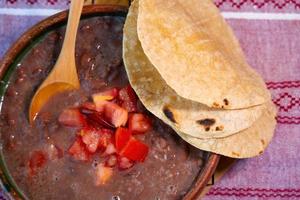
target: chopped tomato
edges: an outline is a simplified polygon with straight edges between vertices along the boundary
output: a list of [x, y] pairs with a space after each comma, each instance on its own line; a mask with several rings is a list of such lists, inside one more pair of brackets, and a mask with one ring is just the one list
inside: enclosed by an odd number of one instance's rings
[[69, 149], [68, 151], [71, 156], [76, 160], [84, 161], [88, 161], [89, 160], [89, 156], [90, 156], [86, 148], [84, 143], [82, 141], [80, 137], [77, 137], [75, 141]]
[[117, 152], [121, 152], [121, 151], [126, 145], [130, 139], [132, 135], [131, 131], [129, 129], [120, 127], [116, 130], [115, 137], [115, 144]]
[[122, 107], [126, 109], [129, 112], [136, 112], [137, 110], [137, 97], [134, 91], [130, 85], [128, 85], [120, 90], [119, 93], [118, 97], [122, 102]]
[[102, 185], [107, 183], [108, 179], [109, 181], [113, 173], [113, 169], [111, 167], [107, 167], [103, 165], [105, 164], [99, 164], [96, 168], [96, 186]]
[[105, 106], [105, 116], [110, 122], [111, 123], [116, 127], [125, 126], [126, 123], [128, 118], [128, 111], [114, 103], [110, 102], [107, 102]]
[[115, 155], [110, 155], [107, 160], [106, 159], [105, 165], [109, 167], [114, 167], [117, 163], [117, 156]]
[[112, 131], [108, 129], [101, 129], [100, 131], [99, 129], [100, 138], [99, 145], [98, 145], [101, 150], [105, 151], [108, 145], [112, 143], [113, 143], [113, 131]]
[[81, 129], [82, 142], [86, 145], [86, 149], [91, 153], [92, 153], [96, 152], [100, 142], [100, 134], [95, 130], [87, 129], [83, 129], [82, 131]]
[[106, 148], [105, 153], [105, 154], [110, 155], [116, 153], [116, 149], [114, 144], [113, 143], [109, 143]]
[[138, 161], [143, 162], [145, 159], [148, 153], [149, 149], [147, 145], [143, 143], [132, 137], [131, 137], [129, 141], [126, 145], [122, 150], [120, 153], [120, 155], [125, 157], [129, 159], [134, 161]]
[[108, 90], [94, 94], [92, 96], [94, 103], [97, 104], [97, 102], [102, 101], [107, 101], [112, 100], [116, 97], [118, 96], [118, 90], [117, 88], [113, 88], [113, 89]]
[[101, 113], [104, 112], [105, 106], [108, 101], [115, 99], [118, 95], [118, 89], [116, 88], [114, 88], [103, 92], [97, 93], [92, 95], [93, 101], [94, 102], [96, 106], [96, 110]]
[[45, 166], [45, 165], [47, 161], [47, 157], [46, 153], [40, 150], [38, 150], [33, 152], [32, 152], [30, 156], [29, 164], [29, 173], [31, 176], [36, 175], [39, 170], [40, 169]]
[[125, 157], [119, 156], [118, 159], [118, 165], [119, 169], [123, 170], [131, 168], [134, 164], [134, 162]]
[[53, 144], [49, 144], [51, 145], [48, 145], [46, 150], [49, 158], [49, 160], [55, 160], [59, 159], [63, 157], [63, 153], [62, 149], [61, 149], [57, 146]]
[[63, 111], [60, 115], [58, 120], [62, 125], [76, 127], [81, 127], [85, 125], [85, 121], [84, 116], [80, 113], [79, 109], [74, 108], [64, 109]]
[[151, 130], [151, 122], [149, 118], [144, 115], [140, 113], [133, 113], [135, 114], [130, 114], [128, 122], [129, 129], [131, 130], [133, 134], [139, 134], [144, 133], [150, 130]]

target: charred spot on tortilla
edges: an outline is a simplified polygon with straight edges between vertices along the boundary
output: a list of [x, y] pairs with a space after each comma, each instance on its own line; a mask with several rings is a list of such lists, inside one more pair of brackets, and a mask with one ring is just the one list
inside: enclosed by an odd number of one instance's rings
[[259, 151], [259, 154], [262, 154], [263, 152], [264, 151]]
[[214, 119], [209, 118], [205, 118], [205, 119], [198, 120], [197, 123], [203, 126], [208, 127], [209, 127], [215, 124], [216, 122], [216, 120]]
[[223, 101], [226, 107], [227, 106], [229, 105], [229, 101], [225, 98], [224, 97]]
[[164, 106], [163, 108], [163, 112], [165, 115], [171, 122], [176, 123], [177, 123], [175, 119], [174, 114], [170, 109], [168, 106]]
[[205, 130], [205, 131], [209, 131], [210, 129], [210, 127], [206, 127]]
[[212, 106], [212, 108], [220, 108], [220, 104], [215, 102], [214, 102]]
[[261, 139], [262, 146], [263, 145], [265, 145], [265, 141]]
[[224, 128], [225, 127], [221, 125], [219, 126], [218, 126], [214, 129], [217, 131], [222, 131]]

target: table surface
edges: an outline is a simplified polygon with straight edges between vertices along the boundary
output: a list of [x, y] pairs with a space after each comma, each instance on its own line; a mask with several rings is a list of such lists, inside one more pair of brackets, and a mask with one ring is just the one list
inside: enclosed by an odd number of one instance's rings
[[[227, 21], [232, 27], [241, 44], [249, 62], [263, 77], [266, 82], [279, 111], [277, 119], [278, 124], [274, 138], [264, 154], [258, 157], [238, 161], [212, 188], [205, 196], [204, 200], [230, 200], [241, 199], [245, 200], [266, 199], [300, 199], [300, 83], [300, 0], [215, 0], [215, 4], [219, 7]], [[48, 16], [68, 7], [68, 0], [0, 0], [0, 60], [12, 43], [27, 29]], [[109, 0], [113, 3], [127, 4], [127, 0]], [[3, 188], [0, 193], [0, 199], [8, 199]], [[94, 0], [94, 2], [104, 2], [105, 0]]]

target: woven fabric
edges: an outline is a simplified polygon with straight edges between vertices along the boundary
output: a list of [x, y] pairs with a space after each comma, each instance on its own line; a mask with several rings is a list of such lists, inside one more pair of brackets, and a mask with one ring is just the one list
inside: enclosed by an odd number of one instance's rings
[[[263, 76], [273, 96], [273, 100], [279, 111], [277, 119], [278, 124], [274, 138], [264, 154], [258, 157], [238, 161], [234, 166], [206, 195], [205, 200], [233, 200], [238, 199], [249, 200], [300, 199], [300, 126], [300, 0], [215, 0], [215, 4], [219, 7], [226, 19], [232, 27], [238, 38], [250, 64]], [[50, 14], [57, 12], [68, 7], [69, 0], [0, 0], [0, 59], [14, 41], [27, 29]], [[7, 199], [3, 190], [0, 193], [0, 199]]]

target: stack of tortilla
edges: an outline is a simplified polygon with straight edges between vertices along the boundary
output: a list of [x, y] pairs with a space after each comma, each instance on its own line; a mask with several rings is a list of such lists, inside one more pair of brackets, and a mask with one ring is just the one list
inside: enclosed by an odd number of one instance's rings
[[130, 7], [124, 28], [123, 49], [123, 56], [126, 69], [131, 85], [146, 108], [155, 115], [169, 125], [186, 141], [197, 148], [236, 158], [243, 158], [256, 156], [262, 153], [269, 143], [273, 135], [276, 123], [275, 119], [276, 110], [271, 100], [271, 96], [262, 78], [249, 66], [234, 34], [211, 0], [135, 0]]

